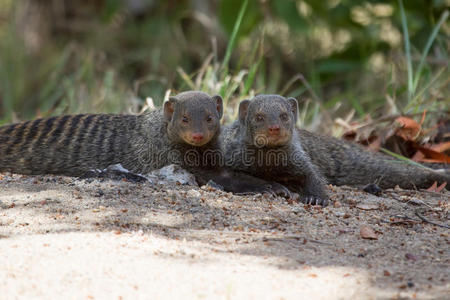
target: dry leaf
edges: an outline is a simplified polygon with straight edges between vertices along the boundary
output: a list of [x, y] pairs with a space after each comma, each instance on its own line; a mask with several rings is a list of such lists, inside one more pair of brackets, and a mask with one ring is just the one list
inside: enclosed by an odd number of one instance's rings
[[415, 255], [410, 253], [406, 253], [405, 256], [406, 259], [408, 260], [417, 261], [419, 258]]
[[427, 189], [426, 190], [426, 191], [433, 192], [436, 190], [437, 186], [437, 182], [435, 181], [432, 185], [432, 186]]
[[367, 147], [369, 149], [375, 152], [379, 151], [381, 147], [381, 139], [378, 135], [376, 138], [375, 136], [375, 139], [371, 142], [370, 143]]
[[411, 161], [412, 160], [416, 162], [423, 162], [424, 159], [426, 159], [424, 154], [420, 151], [416, 151], [414, 155], [411, 157]]
[[414, 120], [406, 117], [400, 116], [402, 117], [398, 117], [395, 121], [396, 125], [398, 128], [396, 132], [396, 135], [403, 138], [405, 140], [409, 140], [414, 141], [416, 137], [417, 137], [421, 130], [421, 125]]
[[360, 229], [360, 234], [362, 238], [367, 239], [374, 239], [374, 240], [378, 239], [378, 236], [372, 228], [368, 226], [362, 226]]
[[446, 182], [442, 183], [439, 187], [436, 188], [436, 192], [440, 193], [438, 192], [440, 192], [446, 187], [447, 183], [448, 182]]
[[437, 182], [435, 181], [432, 185], [432, 186], [427, 189], [426, 190], [426, 191], [439, 193], [440, 192], [444, 189], [447, 184], [447, 182], [442, 183], [440, 186], [437, 186]]
[[434, 144], [430, 148], [438, 152], [443, 153], [449, 150], [450, 150], [450, 141], [446, 142], [445, 142]]
[[414, 145], [414, 147], [424, 154], [426, 158], [430, 158], [439, 162], [444, 163], [450, 163], [450, 156], [447, 155], [443, 153], [437, 151], [430, 148], [424, 147], [425, 146]]

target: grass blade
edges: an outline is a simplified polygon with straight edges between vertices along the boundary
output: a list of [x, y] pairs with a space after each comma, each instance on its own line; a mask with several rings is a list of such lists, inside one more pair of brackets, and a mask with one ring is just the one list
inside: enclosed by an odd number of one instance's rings
[[380, 148], [381, 151], [387, 153], [387, 154], [396, 158], [400, 160], [405, 163], [419, 167], [424, 168], [422, 169], [432, 170], [432, 169], [414, 161], [405, 157], [401, 155], [390, 151], [384, 148]]
[[[425, 86], [419, 91], [406, 107], [406, 110], [404, 111], [408, 112], [416, 103], [423, 94], [435, 83], [444, 72], [446, 69], [446, 67], [442, 67]], [[419, 110], [419, 105], [423, 103], [421, 103], [419, 102], [416, 107], [415, 112], [418, 112]]]
[[449, 11], [447, 9], [441, 16], [436, 26], [434, 27], [432, 32], [428, 40], [422, 53], [422, 55], [417, 69], [414, 77], [413, 88], [413, 93], [415, 92], [420, 76], [421, 70], [422, 72], [423, 65], [430, 49], [440, 29], [443, 24], [447, 19], [449, 15]]
[[189, 75], [180, 67], [179, 68], [178, 66], [177, 71], [183, 80], [189, 87], [190, 89], [195, 90], [196, 88], [195, 84], [191, 79]]
[[227, 47], [225, 57], [222, 64], [222, 68], [225, 69], [228, 67], [229, 60], [230, 60], [233, 49], [236, 42], [237, 34], [241, 25], [242, 20], [249, 0], [245, 0], [242, 5], [240, 10], [230, 38], [230, 40]]
[[401, 19], [405, 46], [405, 51], [407, 67], [408, 87], [408, 102], [411, 100], [413, 92], [413, 73], [411, 55], [409, 36], [407, 24], [406, 16], [403, 4], [403, 0], [398, 0], [400, 8]]

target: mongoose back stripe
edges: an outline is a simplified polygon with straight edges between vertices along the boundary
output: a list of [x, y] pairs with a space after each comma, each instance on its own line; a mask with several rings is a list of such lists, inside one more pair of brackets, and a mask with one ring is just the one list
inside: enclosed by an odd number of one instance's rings
[[[80, 128], [77, 134], [76, 135], [76, 139], [73, 140], [72, 144], [74, 148], [72, 159], [72, 161], [76, 162], [80, 156], [80, 152], [82, 145], [86, 143], [90, 144], [88, 140], [85, 139], [85, 138], [87, 134], [87, 130], [92, 122], [96, 115], [90, 114], [85, 117], [81, 122], [82, 123]], [[87, 135], [88, 139], [92, 137], [88, 136]]]
[[78, 127], [79, 127], [80, 119], [85, 116], [83, 115], [76, 115], [71, 118], [71, 120], [70, 127], [68, 133], [64, 136], [66, 136], [65, 140], [63, 141], [63, 145], [67, 147], [71, 142], [72, 140], [73, 142], [76, 136], [75, 137], [75, 132]]
[[50, 139], [48, 142], [48, 144], [52, 144], [56, 142], [60, 137], [60, 136], [64, 129], [66, 124], [70, 117], [69, 115], [65, 115], [58, 120], [60, 121], [56, 124], [56, 128], [49, 134]]
[[17, 126], [19, 124], [15, 124], [8, 126], [6, 129], [4, 133], [5, 135], [9, 135]]
[[38, 134], [39, 130], [39, 125], [41, 124], [42, 120], [43, 119], [39, 119], [32, 122], [31, 126], [29, 126], [28, 131], [24, 139], [23, 146], [27, 145], [33, 141], [34, 137]]
[[104, 127], [105, 122], [106, 124], [106, 120], [104, 120], [108, 117], [106, 115], [102, 115], [98, 123], [102, 125], [99, 129], [100, 129], [100, 133], [99, 138], [95, 141], [97, 142], [96, 147], [96, 158], [100, 160], [104, 152], [103, 145], [105, 142], [105, 138], [106, 130]]
[[37, 145], [41, 145], [44, 140], [48, 135], [52, 129], [56, 120], [60, 119], [60, 117], [52, 117], [50, 118], [45, 120], [43, 128], [41, 130], [40, 135], [37, 140], [36, 143]]
[[15, 138], [12, 143], [9, 144], [5, 152], [7, 156], [8, 155], [11, 155], [12, 152], [14, 147], [20, 143], [22, 139], [24, 131], [30, 123], [30, 121], [28, 121], [22, 124], [21, 124], [17, 131], [14, 135], [15, 135]]
[[105, 146], [107, 146], [106, 153], [108, 153], [108, 160], [110, 161], [114, 161], [115, 156], [116, 158], [115, 151], [116, 151], [115, 147], [115, 143], [117, 135], [117, 130], [114, 126], [114, 128], [112, 128], [111, 135], [109, 136], [109, 140], [108, 144], [106, 143], [105, 142]]

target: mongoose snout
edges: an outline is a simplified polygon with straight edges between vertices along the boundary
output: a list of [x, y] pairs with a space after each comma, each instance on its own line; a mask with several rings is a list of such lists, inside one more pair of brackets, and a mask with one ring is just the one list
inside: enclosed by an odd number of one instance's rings
[[280, 133], [280, 127], [277, 123], [276, 125], [272, 125], [268, 126], [269, 135], [276, 136], [278, 136]]
[[192, 138], [195, 142], [199, 143], [203, 140], [204, 136], [203, 133], [193, 133], [191, 137], [192, 137]]

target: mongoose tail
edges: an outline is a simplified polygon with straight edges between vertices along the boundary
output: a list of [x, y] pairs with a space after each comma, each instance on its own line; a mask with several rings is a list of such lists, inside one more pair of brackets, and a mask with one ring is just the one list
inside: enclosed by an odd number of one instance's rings
[[307, 131], [299, 129], [298, 134], [303, 147], [310, 157], [312, 161], [320, 170], [325, 176], [330, 183], [337, 185], [363, 186], [371, 183], [375, 183], [383, 188], [391, 188], [397, 185], [405, 189], [424, 188], [428, 188], [436, 181], [439, 185], [447, 181], [447, 188], [450, 188], [450, 175], [438, 171], [409, 164], [383, 154], [377, 153], [373, 153], [356, 144], [330, 137], [314, 134]]

